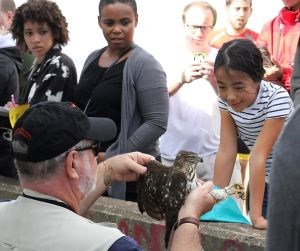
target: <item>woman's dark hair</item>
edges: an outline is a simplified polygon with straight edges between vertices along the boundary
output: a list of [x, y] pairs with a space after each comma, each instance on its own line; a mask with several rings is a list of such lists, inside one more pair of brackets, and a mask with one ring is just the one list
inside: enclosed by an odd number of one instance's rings
[[250, 76], [252, 80], [256, 82], [260, 82], [263, 78], [265, 71], [263, 67], [263, 59], [260, 51], [253, 42], [248, 39], [235, 39], [224, 44], [223, 45], [218, 52], [215, 62], [214, 67], [214, 74], [221, 67], [225, 67], [225, 71], [234, 70], [246, 73]]
[[69, 40], [69, 32], [67, 28], [68, 24], [57, 4], [54, 2], [46, 0], [29, 0], [16, 9], [16, 10], [11, 28], [11, 30], [13, 37], [16, 41], [18, 46], [25, 51], [28, 51], [28, 48], [25, 42], [24, 37], [24, 23], [28, 21], [32, 22], [41, 23], [47, 23], [52, 31], [54, 42], [62, 45], [66, 45]]
[[137, 13], [137, 5], [135, 0], [100, 0], [99, 5], [99, 15], [100, 15], [103, 8], [105, 6], [109, 4], [111, 4], [120, 3], [129, 5], [133, 8], [135, 15], [139, 15]]

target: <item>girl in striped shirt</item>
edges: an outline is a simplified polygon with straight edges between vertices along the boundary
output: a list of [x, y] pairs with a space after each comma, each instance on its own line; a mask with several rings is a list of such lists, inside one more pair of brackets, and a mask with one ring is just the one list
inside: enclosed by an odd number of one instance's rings
[[214, 72], [217, 80], [217, 84], [221, 117], [221, 130], [219, 150], [216, 157], [214, 173], [214, 184], [223, 187], [229, 185], [237, 153], [237, 142], [236, 138], [238, 134], [246, 144], [251, 152], [249, 163], [250, 218], [254, 227], [260, 229], [266, 229], [267, 225], [266, 215], [267, 209], [267, 195], [270, 170], [273, 158], [273, 150], [276, 141], [286, 121], [293, 111], [293, 105], [288, 93], [283, 87], [262, 80], [265, 72], [263, 65], [263, 60], [260, 52], [252, 41], [245, 39], [237, 39], [226, 43], [221, 47], [216, 58], [214, 68]]

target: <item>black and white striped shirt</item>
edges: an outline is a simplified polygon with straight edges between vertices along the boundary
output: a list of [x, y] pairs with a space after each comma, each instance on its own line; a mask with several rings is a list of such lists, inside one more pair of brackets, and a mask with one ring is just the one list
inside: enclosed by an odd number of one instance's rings
[[[255, 102], [249, 107], [245, 109], [241, 112], [235, 112], [227, 103], [223, 101], [219, 98], [219, 105], [220, 109], [224, 110], [229, 112], [234, 120], [237, 127], [237, 131], [240, 136], [245, 143], [251, 151], [260, 132], [263, 126], [264, 122], [268, 119], [276, 118], [281, 117], [285, 117], [285, 122], [292, 113], [294, 109], [292, 101], [287, 91], [283, 87], [268, 82], [262, 81], [260, 87], [260, 89]], [[273, 148], [266, 162], [266, 182], [269, 183], [269, 176], [272, 162], [273, 158]]]

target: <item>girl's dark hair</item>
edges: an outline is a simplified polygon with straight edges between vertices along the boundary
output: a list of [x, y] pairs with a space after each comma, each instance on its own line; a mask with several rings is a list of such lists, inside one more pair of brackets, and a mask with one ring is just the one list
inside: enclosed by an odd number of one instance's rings
[[16, 41], [18, 46], [25, 51], [28, 51], [28, 48], [25, 42], [24, 37], [24, 23], [28, 21], [32, 22], [41, 23], [47, 23], [52, 31], [54, 42], [62, 45], [66, 45], [69, 40], [69, 32], [67, 28], [68, 24], [57, 4], [54, 2], [46, 0], [29, 0], [16, 9], [16, 10], [11, 28], [11, 30], [13, 37]]
[[137, 5], [135, 0], [100, 0], [99, 5], [99, 15], [100, 15], [103, 8], [105, 6], [109, 4], [113, 4], [118, 3], [127, 4], [131, 6], [133, 8], [135, 15], [139, 15], [137, 13]]
[[252, 80], [256, 82], [260, 82], [263, 78], [265, 71], [263, 67], [263, 59], [260, 51], [253, 42], [248, 39], [235, 39], [224, 44], [223, 45], [218, 52], [215, 62], [214, 67], [214, 74], [220, 67], [224, 67], [226, 71], [233, 70], [243, 72], [249, 75]]

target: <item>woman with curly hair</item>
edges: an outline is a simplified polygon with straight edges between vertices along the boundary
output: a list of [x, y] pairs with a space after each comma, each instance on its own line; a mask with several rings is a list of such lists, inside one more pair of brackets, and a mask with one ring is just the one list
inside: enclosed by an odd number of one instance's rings
[[55, 2], [44, 0], [29, 0], [17, 8], [15, 14], [11, 29], [12, 34], [17, 44], [23, 51], [32, 53], [36, 58], [28, 78], [28, 84], [24, 100], [20, 101], [23, 103], [35, 104], [44, 101], [72, 101], [73, 97], [74, 89], [77, 83], [77, 75], [75, 66], [72, 60], [66, 55], [61, 52], [61, 46], [66, 45], [69, 39], [67, 24], [66, 20], [61, 11]]

